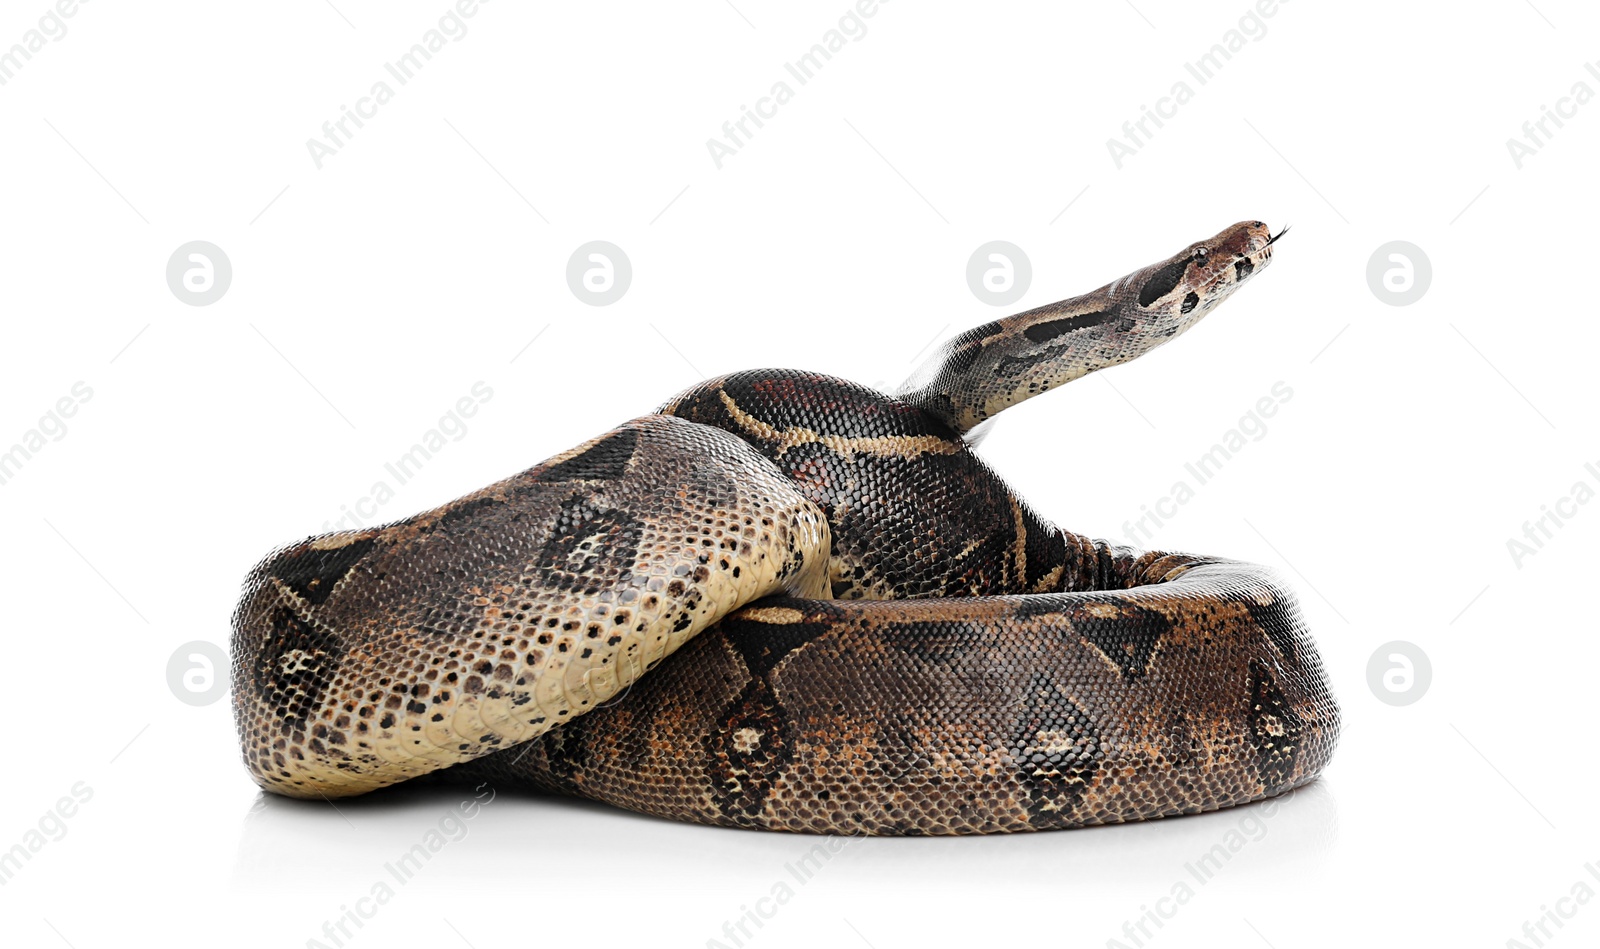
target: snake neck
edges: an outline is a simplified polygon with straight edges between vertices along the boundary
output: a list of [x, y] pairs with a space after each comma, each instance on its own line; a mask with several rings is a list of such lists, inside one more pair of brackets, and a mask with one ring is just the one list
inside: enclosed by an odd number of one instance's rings
[[768, 369], [731, 374], [698, 384], [666, 403], [659, 412], [732, 432], [756, 450], [823, 512], [831, 529], [830, 594], [837, 599], [900, 599], [943, 596], [982, 596], [1055, 591], [1066, 562], [1058, 530], [1026, 504], [948, 425], [922, 409], [848, 380], [796, 370]]
[[1158, 551], [1143, 551], [1059, 529], [1065, 554], [1060, 586], [1051, 592], [1090, 592], [1120, 590], [1167, 582], [1176, 579], [1192, 567], [1210, 560], [1190, 555]]
[[1262, 222], [1241, 222], [1206, 240], [1189, 245], [1173, 257], [1141, 269], [1089, 293], [993, 321], [958, 335], [943, 345], [895, 392], [900, 400], [918, 407], [964, 436], [1006, 408], [1096, 371], [1131, 361], [1168, 342], [1193, 326], [1270, 263], [1274, 238]]
[[[1065, 531], [1039, 515], [973, 453], [961, 437], [928, 411], [847, 381], [815, 373], [773, 369], [732, 374], [703, 382], [666, 403], [660, 412], [728, 431], [747, 442], [826, 515], [832, 539], [828, 570], [831, 597], [842, 599], [895, 599], [1120, 590], [1175, 578], [1174, 570], [1193, 559], [1133, 550]], [[920, 553], [912, 553], [910, 544], [885, 543], [885, 522], [900, 536], [920, 538]]]

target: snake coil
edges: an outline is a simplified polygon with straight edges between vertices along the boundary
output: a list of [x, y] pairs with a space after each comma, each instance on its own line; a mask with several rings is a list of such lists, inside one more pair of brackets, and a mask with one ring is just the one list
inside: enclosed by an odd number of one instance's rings
[[1005, 408], [1098, 369], [1129, 361], [1181, 334], [1269, 264], [1276, 239], [1260, 222], [1244, 222], [1088, 294], [992, 322], [951, 339], [893, 396], [820, 374], [781, 370], [742, 372], [698, 384], [658, 410], [488, 488], [389, 526], [318, 536], [274, 552], [252, 571], [233, 621], [233, 704], [246, 766], [263, 789], [295, 797], [343, 797], [411, 779], [489, 781], [586, 797], [667, 818], [730, 826], [841, 834], [959, 834], [1051, 829], [1197, 813], [1277, 795], [1314, 779], [1333, 755], [1340, 714], [1293, 594], [1264, 568], [1218, 558], [1124, 549], [1062, 530], [1040, 517], [970, 450], [981, 425]]

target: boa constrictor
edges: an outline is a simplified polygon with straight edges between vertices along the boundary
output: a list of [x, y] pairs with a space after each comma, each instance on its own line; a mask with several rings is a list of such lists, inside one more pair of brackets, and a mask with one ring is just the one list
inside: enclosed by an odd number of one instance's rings
[[1269, 263], [1275, 239], [1260, 222], [1245, 222], [1086, 295], [994, 321], [952, 339], [894, 396], [839, 379], [786, 369], [743, 372], [707, 381], [603, 436], [454, 502], [389, 526], [319, 536], [274, 552], [251, 573], [233, 622], [233, 701], [244, 761], [263, 789], [295, 797], [334, 799], [413, 779], [487, 781], [572, 794], [667, 818], [730, 826], [846, 834], [961, 834], [1065, 828], [1201, 812], [1276, 795], [1312, 780], [1332, 756], [1339, 712], [1292, 593], [1263, 568], [1219, 558], [1124, 549], [1056, 528], [1030, 508], [969, 448], [975, 428], [1004, 408], [1095, 370], [1131, 360], [1184, 332]]

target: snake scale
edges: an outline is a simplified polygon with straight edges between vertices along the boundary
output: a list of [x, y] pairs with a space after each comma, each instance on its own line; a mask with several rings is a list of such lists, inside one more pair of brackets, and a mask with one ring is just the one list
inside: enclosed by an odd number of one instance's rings
[[1293, 594], [1264, 568], [1219, 558], [1127, 549], [1061, 530], [1036, 514], [970, 448], [978, 427], [1004, 408], [1098, 369], [1129, 361], [1184, 332], [1270, 263], [1275, 235], [1248, 221], [1083, 296], [1000, 319], [950, 339], [894, 396], [816, 373], [763, 369], [701, 382], [656, 411], [483, 490], [389, 526], [318, 536], [271, 553], [250, 575], [232, 627], [233, 706], [245, 763], [263, 789], [293, 797], [333, 799], [413, 779], [479, 781], [576, 795], [661, 817], [735, 827], [841, 834], [926, 835], [1042, 830], [1191, 814], [1275, 796], [1316, 778], [1336, 747], [1340, 715]]

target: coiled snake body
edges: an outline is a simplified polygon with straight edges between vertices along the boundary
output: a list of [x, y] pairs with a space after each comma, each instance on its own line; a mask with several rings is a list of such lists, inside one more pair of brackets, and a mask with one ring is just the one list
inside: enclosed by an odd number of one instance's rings
[[669, 818], [772, 830], [913, 835], [1041, 830], [1196, 813], [1276, 795], [1316, 777], [1336, 746], [1339, 713], [1292, 594], [1261, 567], [1216, 558], [1127, 550], [1061, 530], [1040, 517], [969, 449], [973, 430], [1005, 407], [1100, 368], [1128, 361], [1182, 333], [1270, 262], [1274, 236], [1250, 221], [1084, 296], [1002, 319], [953, 338], [894, 397], [818, 374], [773, 370], [739, 373], [699, 384], [660, 409], [514, 477], [392, 526], [320, 536], [273, 553], [251, 573], [233, 625], [234, 708], [246, 763], [264, 789], [301, 798], [347, 796], [427, 774], [570, 793]]

